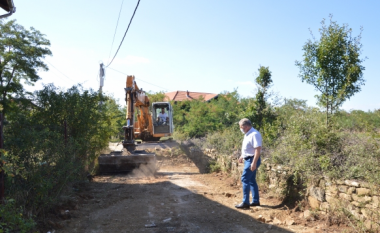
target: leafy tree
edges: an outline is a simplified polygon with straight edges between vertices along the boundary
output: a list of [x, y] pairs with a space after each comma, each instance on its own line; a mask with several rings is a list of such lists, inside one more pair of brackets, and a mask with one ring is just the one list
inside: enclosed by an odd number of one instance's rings
[[[33, 28], [30, 29], [30, 31], [19, 25], [13, 20], [7, 22], [0, 20], [0, 106], [0, 148], [2, 148], [4, 140], [3, 133], [4, 118], [11, 106], [18, 106], [13, 102], [26, 102], [24, 97], [26, 93], [23, 87], [23, 82], [28, 85], [32, 85], [40, 78], [37, 73], [38, 69], [48, 70], [47, 66], [41, 60], [52, 53], [49, 49], [50, 43], [41, 33]], [[0, 164], [0, 185], [3, 186], [3, 178], [4, 171], [2, 170]], [[0, 192], [1, 199], [3, 195], [2, 191], [4, 187], [0, 187]]]
[[255, 106], [254, 106], [256, 111], [254, 120], [257, 124], [258, 129], [262, 128], [263, 124], [263, 121], [267, 114], [267, 104], [266, 100], [268, 88], [269, 88], [271, 83], [273, 82], [271, 78], [271, 72], [268, 67], [260, 66], [258, 70], [259, 71], [259, 75], [257, 76], [255, 80], [258, 86], [259, 86], [258, 91], [256, 95]]
[[262, 134], [266, 134], [265, 133], [266, 128], [270, 127], [270, 125], [274, 120], [275, 116], [273, 107], [268, 103], [268, 98], [271, 94], [267, 92], [272, 83], [271, 72], [268, 67], [260, 66], [258, 70], [259, 72], [258, 76], [256, 77], [255, 81], [258, 87], [258, 90], [256, 94], [255, 98], [247, 100], [247, 109], [243, 113], [242, 117], [246, 117], [250, 119], [254, 123], [254, 127], [259, 130], [260, 130]]
[[364, 59], [360, 58], [362, 44], [360, 43], [362, 28], [360, 34], [356, 37], [352, 37], [352, 29], [346, 24], [338, 25], [337, 22], [332, 20], [332, 15], [330, 15], [330, 24], [327, 26], [324, 18], [321, 22], [322, 26], [319, 30], [321, 36], [319, 40], [308, 40], [303, 47], [303, 61], [295, 61], [300, 70], [299, 77], [305, 82], [314, 86], [321, 94], [317, 96], [318, 104], [324, 107], [326, 111], [326, 123], [328, 126], [329, 115], [333, 114], [345, 101], [361, 90], [361, 86], [364, 85], [363, 72], [365, 68], [361, 65]]
[[241, 105], [239, 103], [239, 97], [236, 90], [233, 92], [220, 94], [217, 99], [214, 99], [208, 102], [201, 98], [196, 100], [178, 102], [173, 104], [174, 124], [176, 131], [185, 135], [185, 137], [202, 137], [209, 133], [229, 127], [238, 122], [241, 109]]
[[[36, 215], [51, 207], [57, 201], [59, 196], [66, 185], [77, 181], [81, 181], [85, 178], [86, 170], [90, 172], [94, 161], [102, 149], [107, 148], [110, 137], [119, 131], [118, 118], [120, 113], [114, 100], [110, 97], [102, 97], [98, 93], [91, 90], [84, 90], [79, 86], [74, 86], [67, 90], [60, 89], [51, 84], [35, 92], [33, 102], [28, 105], [22, 105], [15, 111], [9, 111], [7, 118], [8, 123], [5, 128], [5, 145], [8, 151], [4, 154], [8, 167], [7, 186], [6, 193], [15, 199], [18, 206], [22, 206], [24, 210]], [[99, 105], [100, 100], [103, 104]]]
[[15, 19], [7, 22], [0, 21], [0, 103], [3, 108], [3, 114], [7, 111], [10, 106], [11, 98], [13, 101], [22, 100], [26, 93], [23, 88], [23, 84], [31, 85], [40, 79], [37, 73], [38, 69], [47, 70], [49, 69], [43, 61], [46, 56], [51, 55], [51, 51], [49, 50], [50, 42], [37, 30], [30, 28], [30, 31], [25, 29], [23, 26], [16, 24]]
[[166, 101], [165, 98], [165, 93], [162, 91], [157, 92], [155, 93], [151, 91], [149, 91], [148, 93], [147, 91], [147, 96], [148, 96], [151, 103], [156, 102], [162, 102]]

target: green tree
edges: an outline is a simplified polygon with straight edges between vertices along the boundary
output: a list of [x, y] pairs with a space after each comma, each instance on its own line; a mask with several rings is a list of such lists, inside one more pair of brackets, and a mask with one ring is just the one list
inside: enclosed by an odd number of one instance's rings
[[37, 30], [30, 28], [30, 30], [26, 30], [23, 26], [16, 24], [15, 19], [7, 22], [0, 21], [0, 103], [3, 108], [3, 114], [7, 111], [10, 106], [11, 98], [13, 101], [22, 99], [26, 93], [23, 87], [23, 84], [31, 85], [40, 79], [38, 74], [38, 70], [49, 70], [43, 60], [46, 56], [51, 55], [51, 51], [49, 50], [50, 42]]
[[[65, 186], [71, 183], [84, 180], [87, 172], [91, 172], [95, 161], [101, 150], [107, 148], [110, 137], [116, 134], [119, 129], [118, 122], [120, 114], [117, 104], [111, 97], [103, 96], [92, 90], [83, 90], [81, 86], [74, 86], [67, 90], [63, 90], [51, 84], [34, 93], [33, 104], [26, 105], [20, 105], [17, 111], [9, 111], [7, 118], [7, 124], [5, 128], [5, 146], [8, 152], [4, 153], [8, 168], [6, 183], [7, 185], [6, 194], [17, 202], [17, 206], [22, 206], [25, 211], [36, 215], [50, 208], [57, 201]], [[100, 100], [104, 103], [99, 106]]]
[[320, 40], [308, 40], [303, 47], [303, 61], [295, 61], [300, 70], [299, 76], [303, 82], [313, 85], [321, 94], [317, 96], [318, 104], [326, 109], [326, 124], [328, 125], [330, 115], [337, 111], [342, 104], [348, 99], [361, 90], [361, 86], [364, 85], [363, 72], [365, 68], [361, 65], [364, 59], [360, 58], [362, 45], [360, 41], [362, 28], [360, 34], [356, 37], [352, 37], [352, 29], [346, 24], [338, 25], [337, 22], [332, 20], [332, 15], [330, 15], [330, 24], [327, 26], [324, 18], [321, 23], [322, 27], [319, 29], [320, 33]]
[[163, 91], [155, 92], [155, 93], [151, 91], [150, 91], [146, 93], [149, 98], [150, 102], [150, 103], [157, 102], [162, 102], [166, 101], [165, 98], [165, 93]]
[[264, 119], [268, 114], [266, 114], [267, 112], [267, 100], [266, 102], [268, 88], [269, 88], [271, 83], [273, 82], [271, 78], [271, 72], [268, 67], [260, 66], [258, 70], [259, 71], [259, 75], [257, 76], [255, 80], [258, 86], [259, 86], [258, 91], [256, 95], [255, 106], [256, 113], [255, 114], [255, 122], [257, 123], [258, 129], [262, 128]]
[[274, 117], [273, 110], [268, 102], [269, 95], [268, 90], [273, 82], [271, 76], [271, 72], [268, 67], [260, 66], [258, 70], [259, 72], [258, 76], [254, 79], [258, 87], [258, 90], [254, 98], [248, 100], [247, 109], [243, 114], [243, 117], [247, 117], [254, 123], [254, 127], [259, 130], [263, 131], [263, 128], [266, 122], [272, 122], [272, 118]]
[[[49, 69], [42, 61], [47, 55], [51, 55], [51, 51], [49, 50], [50, 42], [38, 31], [33, 28], [27, 30], [22, 26], [15, 23], [15, 19], [7, 22], [0, 20], [0, 106], [0, 148], [2, 148], [4, 140], [3, 131], [4, 119], [6, 114], [12, 106], [18, 106], [15, 102], [23, 102], [27, 101], [24, 97], [26, 93], [23, 87], [23, 83], [28, 85], [32, 85], [40, 78], [37, 73], [38, 69], [47, 70]], [[0, 167], [0, 179], [3, 179], [4, 171]], [[0, 187], [0, 198], [3, 198], [2, 187]], [[4, 185], [3, 180], [0, 180], [0, 185]]]

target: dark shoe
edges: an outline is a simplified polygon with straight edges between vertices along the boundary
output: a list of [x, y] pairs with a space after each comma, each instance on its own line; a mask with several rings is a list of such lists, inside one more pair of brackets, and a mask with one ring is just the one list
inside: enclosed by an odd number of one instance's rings
[[242, 203], [239, 204], [235, 206], [236, 208], [243, 209], [249, 209], [250, 207], [250, 205], [248, 204], [246, 204], [242, 202]]
[[250, 206], [260, 206], [260, 202], [256, 203], [250, 203]]

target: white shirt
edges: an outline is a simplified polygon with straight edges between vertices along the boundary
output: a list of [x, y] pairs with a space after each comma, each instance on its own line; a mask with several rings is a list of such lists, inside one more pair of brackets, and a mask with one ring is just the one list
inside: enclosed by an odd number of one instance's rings
[[252, 127], [251, 128], [244, 136], [243, 142], [242, 145], [242, 157], [244, 158], [254, 156], [255, 147], [256, 148], [262, 146], [262, 139], [261, 135], [257, 130]]
[[166, 120], [168, 116], [166, 112], [164, 113], [159, 113], [159, 116], [158, 116], [160, 119], [160, 121], [166, 122]]

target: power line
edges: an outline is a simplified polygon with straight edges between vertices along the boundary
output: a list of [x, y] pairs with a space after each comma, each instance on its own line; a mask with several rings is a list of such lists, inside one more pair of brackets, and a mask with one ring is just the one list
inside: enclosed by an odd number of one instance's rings
[[107, 66], [108, 67], [110, 66], [117, 54], [123, 42], [128, 31], [133, 19], [135, 14], [140, 2], [140, 0], [138, 0], [137, 4], [134, 11], [129, 23], [124, 35], [120, 44], [119, 45], [119, 46], [114, 56], [111, 61]]
[[121, 13], [124, 0], [122, 0], [122, 2], [119, 13], [116, 26], [114, 34], [113, 39], [110, 50], [109, 55], [108, 61], [109, 60], [111, 55], [112, 49], [114, 42], [116, 33], [118, 26], [119, 20]]
[[[162, 89], [165, 90], [169, 90], [169, 89], [156, 85], [143, 80], [138, 78], [135, 78], [138, 80], [151, 85]], [[124, 75], [129, 75], [125, 73], [115, 69], [109, 67], [107, 68], [115, 71]]]
[[57, 68], [49, 62], [47, 60], [46, 62], [48, 63], [60, 73], [68, 79], [72, 81], [72, 82], [76, 82], [75, 81], [71, 79]]

